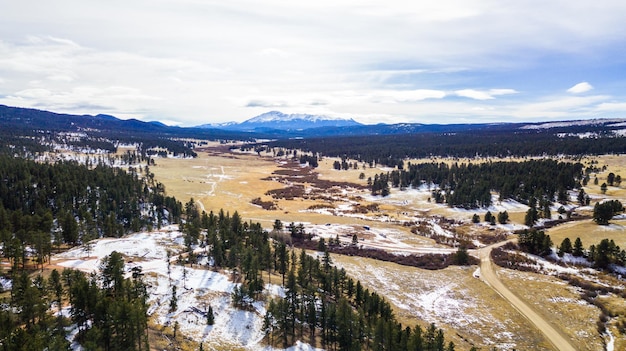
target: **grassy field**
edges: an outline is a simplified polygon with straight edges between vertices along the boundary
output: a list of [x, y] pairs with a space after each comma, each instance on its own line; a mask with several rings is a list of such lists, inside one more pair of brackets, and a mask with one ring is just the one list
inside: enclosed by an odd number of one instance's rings
[[552, 350], [540, 333], [502, 298], [480, 280], [473, 276], [476, 267], [451, 267], [443, 270], [431, 271], [367, 259], [333, 255], [334, 262], [347, 270], [350, 274], [358, 279], [368, 288], [376, 291], [390, 301], [395, 309], [395, 313], [404, 324], [411, 325], [419, 324], [424, 327], [433, 322], [440, 328], [444, 329], [446, 337], [455, 343], [459, 349], [468, 349], [475, 346], [481, 349], [490, 349], [494, 348], [509, 350], [514, 348], [520, 350]]
[[626, 247], [626, 220], [612, 220], [610, 225], [606, 226], [598, 225], [591, 220], [586, 220], [579, 222], [571, 222], [549, 229], [548, 233], [555, 245], [560, 245], [564, 238], [569, 237], [572, 242], [578, 237], [582, 240], [583, 245], [586, 249], [592, 244], [597, 245], [601, 240], [606, 238], [614, 241], [619, 246], [623, 248]]
[[598, 319], [601, 312], [598, 308], [581, 300], [579, 291], [560, 279], [540, 274], [503, 269], [499, 269], [498, 273], [501, 280], [521, 298], [528, 302], [546, 319], [559, 326], [562, 331], [571, 339], [578, 350], [603, 350], [603, 340], [598, 331], [595, 323]]
[[192, 198], [199, 204], [200, 208], [207, 211], [231, 210], [235, 209], [246, 214], [246, 218], [269, 221], [270, 217], [265, 211], [249, 203], [252, 199], [259, 197], [269, 190], [282, 187], [281, 183], [259, 180], [268, 176], [277, 168], [274, 162], [249, 155], [241, 155], [226, 157], [216, 157], [200, 152], [198, 157], [193, 159], [181, 159], [165, 158], [156, 160], [156, 166], [150, 167], [156, 178], [165, 185], [167, 193], [184, 202]]
[[[373, 226], [380, 231], [394, 231], [401, 242], [416, 246], [434, 246], [434, 241], [410, 234], [409, 228], [396, 224], [395, 220], [412, 220], [422, 217], [440, 216], [468, 222], [475, 212], [482, 217], [487, 210], [463, 211], [430, 202], [427, 191], [392, 191], [392, 195], [384, 199], [371, 197], [367, 190], [344, 189], [332, 194], [334, 199], [274, 199], [266, 194], [269, 190], [286, 188], [293, 185], [289, 181], [263, 180], [284, 166], [285, 160], [276, 160], [269, 154], [223, 154], [201, 151], [196, 159], [156, 159], [156, 166], [150, 168], [157, 180], [165, 185], [167, 193], [186, 203], [191, 197], [206, 211], [237, 210], [243, 218], [260, 222], [269, 230], [275, 219], [280, 219], [283, 223], [300, 222], [312, 225], [348, 225], [357, 228]], [[439, 271], [428, 271], [359, 258], [335, 256], [334, 260], [352, 275], [390, 300], [395, 307], [396, 313], [403, 323], [425, 325], [433, 321], [446, 331], [446, 336], [455, 342], [459, 349], [467, 349], [473, 345], [481, 348], [551, 350], [549, 344], [524, 318], [498, 295], [473, 275], [475, 268], [450, 268]], [[596, 330], [599, 309], [583, 302], [574, 290], [555, 278], [503, 270], [499, 273], [508, 286], [543, 312], [545, 317], [565, 329], [566, 333], [581, 344], [581, 350], [602, 350], [602, 340]], [[569, 223], [549, 230], [553, 242], [558, 245], [566, 237], [580, 237], [586, 248], [606, 237], [614, 240], [622, 247], [626, 247], [626, 221], [614, 220], [610, 226], [597, 226], [589, 220]], [[360, 167], [344, 171], [333, 170], [334, 158], [324, 158], [317, 169], [320, 179], [365, 185], [368, 178], [387, 170], [383, 168]], [[379, 206], [379, 211], [359, 216], [335, 215], [309, 209], [318, 205], [336, 209], [356, 203], [364, 206], [375, 204]], [[609, 172], [626, 176], [626, 157], [605, 156], [596, 158], [599, 168], [607, 164], [607, 170], [598, 174], [599, 184], [604, 181]], [[610, 187], [606, 194], [601, 194], [599, 185], [593, 185], [593, 173], [590, 184], [585, 189], [594, 202], [606, 198], [626, 201], [626, 190], [619, 187]], [[526, 207], [507, 207], [512, 223], [523, 223]], [[268, 211], [250, 202], [255, 198], [276, 203], [277, 209]], [[485, 230], [478, 226], [459, 230], [470, 232]], [[443, 159], [435, 162], [466, 162], [471, 160]], [[312, 184], [303, 183], [305, 191], [313, 190]], [[624, 345], [620, 338], [616, 345]], [[582, 160], [589, 164], [591, 158]], [[484, 160], [472, 160], [475, 164]]]
[[[572, 242], [578, 237], [580, 237], [586, 249], [593, 244], [598, 244], [601, 240], [606, 238], [614, 240], [616, 244], [623, 248], [626, 247], [626, 220], [612, 220], [608, 226], [600, 226], [596, 224], [591, 220], [567, 223], [551, 229], [547, 231], [555, 245], [559, 245], [565, 237], [569, 237]], [[592, 200], [589, 208], [581, 212], [591, 215], [593, 206], [596, 202], [604, 200], [618, 200], [626, 205], [626, 178], [624, 183], [619, 185], [609, 186], [605, 194], [601, 192], [600, 185], [606, 181], [608, 174], [612, 172], [616, 175], [626, 176], [626, 156], [608, 155], [584, 159], [585, 163], [589, 163], [592, 159], [598, 162], [595, 166], [601, 169], [605, 165], [607, 170], [597, 173], [598, 185], [593, 185], [593, 180], [596, 174], [592, 173], [590, 176], [591, 179], [588, 185], [584, 188], [586, 193], [589, 194]]]

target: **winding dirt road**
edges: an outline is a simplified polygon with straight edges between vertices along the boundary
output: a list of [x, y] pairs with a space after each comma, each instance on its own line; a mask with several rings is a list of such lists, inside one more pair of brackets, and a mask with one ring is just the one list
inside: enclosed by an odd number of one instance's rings
[[529, 305], [521, 299], [504, 285], [498, 278], [491, 257], [491, 251], [495, 248], [502, 246], [509, 242], [513, 242], [517, 240], [516, 238], [488, 246], [476, 251], [481, 261], [480, 266], [480, 276], [483, 281], [498, 293], [506, 300], [520, 313], [530, 321], [550, 342], [556, 350], [565, 351], [576, 351], [576, 349], [571, 343], [568, 337], [559, 330], [553, 326], [539, 314]]

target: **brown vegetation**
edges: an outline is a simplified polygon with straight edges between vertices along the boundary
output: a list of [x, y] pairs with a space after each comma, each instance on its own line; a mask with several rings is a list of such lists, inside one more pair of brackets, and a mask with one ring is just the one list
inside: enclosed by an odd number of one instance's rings
[[375, 212], [379, 211], [379, 205], [377, 204], [370, 204], [364, 205], [360, 204], [356, 204], [351, 212], [354, 213], [366, 214], [371, 212]]
[[305, 194], [305, 189], [303, 185], [295, 185], [280, 189], [267, 190], [266, 195], [272, 196], [275, 199], [281, 199], [292, 200], [296, 198], [303, 198]]
[[506, 232], [494, 232], [492, 233], [481, 233], [477, 236], [477, 240], [478, 240], [482, 243], [488, 245], [503, 241], [507, 239], [508, 235]]
[[264, 201], [259, 197], [254, 199], [251, 202], [252, 204], [257, 205], [261, 207], [266, 210], [277, 210], [278, 208], [278, 206], [272, 201]]
[[512, 243], [508, 243], [501, 247], [493, 249], [491, 253], [492, 261], [500, 267], [522, 271], [531, 272], [539, 272], [536, 266], [536, 262], [525, 256], [512, 251], [518, 249], [517, 245]]
[[308, 210], [327, 209], [334, 209], [335, 207], [334, 205], [330, 204], [315, 204], [308, 207]]
[[[413, 254], [403, 255], [399, 255], [380, 249], [360, 247], [356, 245], [328, 245], [327, 248], [330, 253], [343, 255], [369, 258], [387, 262], [391, 262], [401, 265], [431, 270], [436, 270], [443, 269], [451, 265], [456, 265], [456, 258], [454, 254], [449, 255], [441, 254], [425, 254], [419, 255]], [[292, 244], [296, 247], [312, 250], [317, 250], [318, 246], [318, 242], [310, 240], [294, 240]], [[469, 256], [467, 265], [477, 265], [480, 261], [473, 257]]]

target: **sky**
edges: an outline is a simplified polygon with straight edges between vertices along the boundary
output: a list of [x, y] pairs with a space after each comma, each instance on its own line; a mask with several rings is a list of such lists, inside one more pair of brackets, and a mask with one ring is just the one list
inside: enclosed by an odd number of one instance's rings
[[626, 117], [626, 0], [534, 0], [500, 1], [492, 0], [382, 1], [360, 0], [307, 1], [281, 0], [135, 0], [131, 1], [59, 0], [52, 1], [0, 0], [0, 104], [76, 114], [105, 114], [182, 126], [245, 120], [274, 109], [286, 113], [305, 113], [351, 118], [362, 123], [443, 123], [525, 122]]

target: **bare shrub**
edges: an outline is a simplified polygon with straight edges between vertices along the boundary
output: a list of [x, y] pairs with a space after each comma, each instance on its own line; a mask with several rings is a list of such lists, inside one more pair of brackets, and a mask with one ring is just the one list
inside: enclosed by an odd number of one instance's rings
[[264, 201], [259, 197], [254, 199], [251, 202], [252, 204], [257, 205], [261, 207], [266, 210], [277, 210], [278, 208], [276, 204], [272, 201]]
[[[532, 260], [525, 256], [515, 252], [507, 251], [511, 249], [511, 242], [502, 247], [493, 249], [491, 253], [491, 257], [494, 263], [501, 267], [506, 268], [529, 272], [534, 272], [538, 273], [539, 271], [536, 267], [536, 262]], [[516, 247], [513, 243], [512, 246]]]

